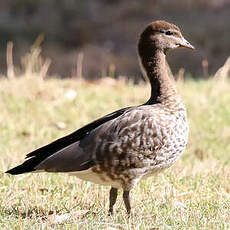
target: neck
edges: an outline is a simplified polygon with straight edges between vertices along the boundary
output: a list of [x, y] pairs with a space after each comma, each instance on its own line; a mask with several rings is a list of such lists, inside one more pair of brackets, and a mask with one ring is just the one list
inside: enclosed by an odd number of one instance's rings
[[150, 53], [150, 50], [142, 52], [139, 49], [139, 51], [141, 62], [151, 85], [151, 96], [147, 103], [145, 104], [153, 104], [157, 103], [168, 104], [172, 104], [166, 102], [171, 102], [176, 100], [174, 99], [178, 98], [178, 95], [175, 86], [174, 80], [168, 75], [168, 71], [167, 69], [168, 67], [166, 61], [165, 53], [161, 50], [155, 49], [155, 51]]

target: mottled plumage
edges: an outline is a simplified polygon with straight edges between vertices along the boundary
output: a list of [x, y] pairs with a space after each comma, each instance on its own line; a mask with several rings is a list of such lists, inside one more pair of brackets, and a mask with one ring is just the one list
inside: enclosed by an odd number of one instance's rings
[[176, 90], [174, 81], [168, 75], [165, 57], [166, 52], [170, 49], [181, 47], [193, 48], [183, 37], [178, 27], [163, 21], [157, 21], [148, 25], [141, 35], [138, 44], [138, 49], [141, 65], [146, 75], [149, 79], [152, 87], [150, 99], [143, 105], [122, 109], [97, 120], [71, 134], [52, 143], [28, 154], [27, 159], [24, 163], [8, 171], [11, 174], [18, 174], [32, 171], [65, 172], [76, 176], [81, 179], [91, 181], [95, 183], [112, 186], [110, 193], [110, 210], [111, 214], [117, 197], [117, 189], [124, 189], [123, 197], [127, 211], [131, 210], [129, 195], [129, 191], [142, 179], [155, 174], [169, 167], [179, 158], [186, 146], [188, 138], [188, 128], [186, 111], [184, 103]]

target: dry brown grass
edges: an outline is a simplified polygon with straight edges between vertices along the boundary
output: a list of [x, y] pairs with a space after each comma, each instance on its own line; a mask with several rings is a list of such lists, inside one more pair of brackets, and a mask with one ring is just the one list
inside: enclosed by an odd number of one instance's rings
[[23, 161], [25, 153], [77, 129], [84, 124], [98, 117], [121, 107], [139, 104], [145, 101], [149, 93], [146, 85], [134, 85], [121, 80], [115, 84], [107, 80], [94, 83], [75, 80], [50, 80], [44, 81], [40, 78], [32, 76], [31, 77], [0, 81], [0, 106], [1, 110], [0, 123], [1, 130], [0, 135], [0, 178], [0, 229], [7, 229], [148, 229], [230, 229], [230, 183], [229, 156], [230, 148], [230, 109], [228, 105], [230, 100], [230, 82], [226, 79], [224, 84], [220, 81], [192, 81], [178, 82], [178, 87], [187, 105], [190, 125], [190, 133], [189, 144], [183, 156], [172, 168], [157, 176], [141, 182], [132, 192], [133, 215], [128, 219], [120, 196], [116, 205], [116, 214], [112, 217], [107, 216], [109, 188], [82, 181], [63, 174], [27, 174], [14, 177], [2, 173], [7, 169]]

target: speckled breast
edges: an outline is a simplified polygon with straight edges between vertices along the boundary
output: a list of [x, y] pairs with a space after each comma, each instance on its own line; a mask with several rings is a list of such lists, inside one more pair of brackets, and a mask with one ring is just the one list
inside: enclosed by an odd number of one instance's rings
[[97, 152], [96, 156], [99, 163], [93, 168], [93, 172], [97, 174], [106, 175], [113, 180], [121, 180], [126, 182], [135, 178], [141, 178], [156, 173], [156, 172], [169, 167], [179, 158], [186, 146], [188, 138], [188, 125], [185, 107], [181, 104], [175, 111], [158, 104], [157, 106], [144, 106], [129, 111], [114, 122], [107, 129], [111, 131], [111, 135], [106, 135], [106, 139], [102, 135], [100, 144], [97, 148]]
[[181, 155], [185, 149], [188, 141], [189, 126], [188, 126], [186, 110], [184, 106], [174, 113], [171, 116], [166, 114], [167, 119], [164, 121], [165, 125], [160, 126], [160, 131], [162, 136], [161, 141], [162, 139], [161, 145], [158, 151], [156, 151], [156, 155], [153, 164], [156, 168], [161, 169], [167, 168], [171, 166]]

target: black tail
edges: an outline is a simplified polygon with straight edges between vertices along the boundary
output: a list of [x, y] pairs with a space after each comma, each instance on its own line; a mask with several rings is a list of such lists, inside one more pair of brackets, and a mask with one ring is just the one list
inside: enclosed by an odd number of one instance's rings
[[25, 173], [35, 171], [34, 167], [39, 163], [37, 162], [36, 158], [31, 158], [20, 165], [13, 168], [5, 172], [6, 173], [8, 173], [12, 175], [22, 174]]

